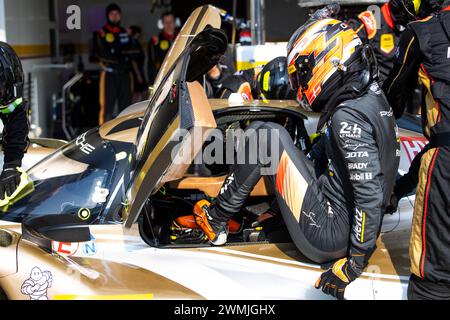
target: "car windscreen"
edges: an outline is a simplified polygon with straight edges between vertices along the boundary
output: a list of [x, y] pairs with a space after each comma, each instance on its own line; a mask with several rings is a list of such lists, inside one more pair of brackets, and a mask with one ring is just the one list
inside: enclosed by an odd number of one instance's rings
[[97, 128], [79, 136], [78, 138], [46, 158], [28, 171], [29, 178], [32, 182], [15, 198], [7, 205], [0, 209], [0, 219], [15, 222], [20, 222], [24, 219], [53, 214], [73, 214], [78, 216], [81, 222], [92, 223], [98, 218], [105, 205], [108, 198], [110, 185], [116, 164], [115, 157], [115, 151], [111, 143], [102, 139], [99, 135]]

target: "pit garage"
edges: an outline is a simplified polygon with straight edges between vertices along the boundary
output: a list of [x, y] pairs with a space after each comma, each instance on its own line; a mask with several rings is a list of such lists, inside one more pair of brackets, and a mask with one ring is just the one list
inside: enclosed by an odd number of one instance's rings
[[[389, 33], [381, 35], [380, 48], [373, 49], [370, 31], [367, 40], [358, 38], [372, 16], [373, 32], [381, 32], [388, 1], [219, 0], [73, 0], [0, 0], [0, 42], [5, 44], [0, 93], [7, 95], [9, 82], [14, 98], [1, 110], [3, 123], [1, 162], [7, 182], [0, 191], [0, 253], [0, 300], [326, 300], [338, 298], [349, 300], [406, 300], [411, 271], [410, 242], [415, 203], [422, 201], [422, 193], [416, 198], [415, 184], [387, 213], [395, 181], [405, 175], [430, 141], [422, 129], [421, 88], [413, 85], [405, 112], [395, 119], [392, 106], [377, 113], [382, 121], [388, 118], [394, 151], [392, 158], [383, 158], [389, 142], [357, 140], [369, 126], [342, 121], [339, 136], [348, 138], [343, 145], [334, 145], [326, 151], [347, 150], [342, 163], [350, 188], [340, 193], [331, 192], [326, 202], [321, 192], [312, 196], [310, 191], [336, 175], [332, 158], [325, 158], [323, 178], [314, 169], [311, 154], [332, 132], [321, 127], [325, 112], [311, 107], [330, 77], [308, 83], [326, 62], [337, 72], [360, 72], [364, 67], [346, 66], [346, 46], [326, 41], [352, 37], [350, 55], [363, 49], [369, 72], [355, 82], [373, 81], [371, 90], [382, 96], [383, 83], [377, 76], [386, 63], [376, 56], [377, 51], [389, 51], [392, 69], [397, 44]], [[269, 125], [282, 130], [281, 146], [290, 141], [274, 172], [258, 176], [254, 184], [235, 186], [241, 165], [240, 152], [248, 150], [259, 159], [261, 150], [249, 143], [251, 130]], [[329, 220], [334, 217], [332, 201], [346, 203], [337, 209], [347, 213], [346, 251], [340, 257], [322, 253], [320, 259], [303, 247], [305, 229], [316, 227], [318, 236], [325, 225], [315, 210], [327, 207]], [[212, 245], [219, 237], [219, 227], [210, 225], [209, 209], [226, 195], [241, 204], [221, 226], [228, 240], [221, 246]], [[338, 261], [351, 265], [354, 240], [363, 246], [365, 236], [374, 238], [367, 259], [356, 278], [336, 271]], [[218, 310], [175, 304], [165, 311], [174, 316], [213, 316]], [[308, 52], [301, 48], [309, 38], [288, 42], [300, 25], [318, 29], [310, 35], [325, 34]], [[376, 184], [374, 191], [360, 193], [356, 189], [374, 185], [374, 177], [363, 170], [380, 161], [376, 179], [390, 179], [389, 192]], [[346, 285], [332, 293], [314, 289], [327, 272]], [[375, 209], [348, 208], [347, 200], [362, 197], [361, 204], [368, 207], [376, 195], [382, 199]], [[247, 316], [275, 312], [261, 306], [244, 310]], [[23, 108], [22, 124], [12, 125], [14, 112]], [[255, 146], [268, 148], [271, 135], [255, 142]], [[12, 55], [10, 49], [19, 57], [14, 67], [9, 67]], [[344, 48], [338, 59], [332, 48], [339, 45]], [[364, 232], [366, 223], [376, 225], [376, 231]], [[367, 159], [375, 147], [381, 158]], [[295, 49], [302, 58], [289, 63]], [[321, 42], [325, 41], [323, 55], [317, 55]], [[349, 95], [359, 101], [363, 94], [355, 88], [359, 95]], [[320, 284], [334, 289], [337, 283]], [[317, 28], [316, 21], [329, 22]], [[311, 210], [301, 209], [311, 202]], [[323, 103], [334, 99], [331, 93]], [[5, 175], [10, 169], [16, 176]], [[346, 86], [342, 81], [336, 91]]]

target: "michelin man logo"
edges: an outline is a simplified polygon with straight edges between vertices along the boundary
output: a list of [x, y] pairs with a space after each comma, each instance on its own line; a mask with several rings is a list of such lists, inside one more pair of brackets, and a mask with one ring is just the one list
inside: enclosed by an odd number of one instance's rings
[[51, 272], [47, 271], [42, 271], [39, 267], [34, 267], [31, 271], [29, 279], [25, 280], [22, 285], [21, 290], [22, 294], [30, 296], [30, 300], [48, 300], [47, 294], [48, 288], [52, 287], [52, 276]]

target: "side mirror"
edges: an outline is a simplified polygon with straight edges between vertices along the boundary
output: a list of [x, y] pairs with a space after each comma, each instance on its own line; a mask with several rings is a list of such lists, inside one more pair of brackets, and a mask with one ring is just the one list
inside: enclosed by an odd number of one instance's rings
[[80, 220], [76, 215], [70, 214], [57, 214], [53, 215], [47, 215], [25, 220], [22, 224], [22, 234], [24, 239], [32, 241], [47, 247], [49, 242], [51, 246], [51, 241], [66, 242], [74, 243], [75, 242], [87, 242], [91, 240], [89, 225], [85, 224], [80, 224]]

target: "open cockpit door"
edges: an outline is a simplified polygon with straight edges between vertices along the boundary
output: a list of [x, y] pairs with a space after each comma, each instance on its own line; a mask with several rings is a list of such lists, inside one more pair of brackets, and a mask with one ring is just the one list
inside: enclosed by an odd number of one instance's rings
[[210, 131], [217, 126], [208, 100], [200, 82], [206, 72], [210, 70], [219, 60], [227, 48], [227, 41], [226, 36], [222, 30], [206, 26], [205, 30], [196, 35], [175, 61], [153, 96], [145, 115], [138, 133], [135, 150], [131, 162], [132, 174], [131, 183], [127, 190], [127, 197], [123, 217], [126, 221], [125, 226], [129, 228], [137, 219], [147, 199], [154, 193], [166, 182], [182, 178], [195, 157], [202, 149], [203, 143], [209, 135]]

